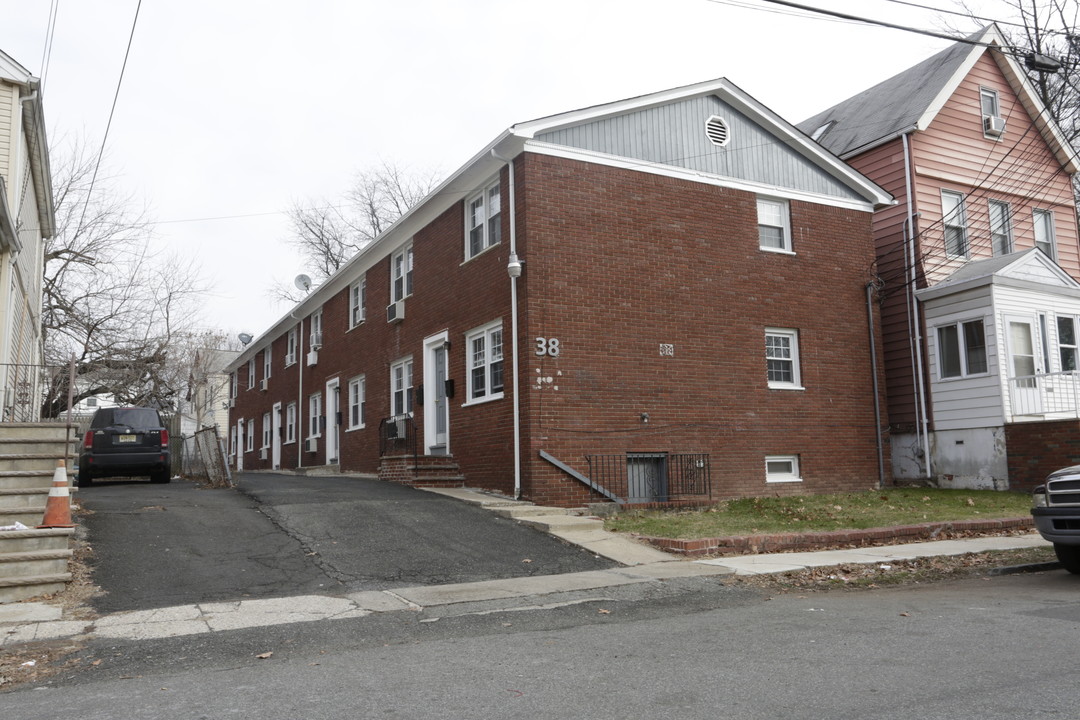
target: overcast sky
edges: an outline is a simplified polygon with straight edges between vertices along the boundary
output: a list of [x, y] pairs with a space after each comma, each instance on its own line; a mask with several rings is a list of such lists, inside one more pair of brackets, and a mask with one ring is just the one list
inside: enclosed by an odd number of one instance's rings
[[[761, 0], [397, 0], [389, 3], [370, 0], [145, 0], [141, 7], [107, 145], [108, 167], [122, 188], [144, 200], [157, 222], [153, 244], [196, 254], [212, 292], [204, 301], [204, 327], [260, 334], [288, 310], [270, 299], [266, 289], [308, 270], [286, 242], [290, 229], [283, 213], [296, 201], [327, 199], [337, 203], [356, 171], [385, 160], [406, 168], [454, 171], [510, 124], [723, 76], [790, 121], [799, 121], [922, 60], [950, 43], [916, 34], [796, 13]], [[0, 48], [44, 81], [45, 116], [54, 153], [77, 135], [100, 147], [139, 0], [58, 0], [52, 51], [44, 58], [52, 0], [23, 0], [5, 6], [0, 24]], [[802, 0], [808, 4], [925, 28], [942, 29], [946, 16], [891, 0]], [[985, 0], [982, 14], [1002, 13], [1000, 1]], [[918, 0], [921, 4], [953, 9], [952, 0]]]

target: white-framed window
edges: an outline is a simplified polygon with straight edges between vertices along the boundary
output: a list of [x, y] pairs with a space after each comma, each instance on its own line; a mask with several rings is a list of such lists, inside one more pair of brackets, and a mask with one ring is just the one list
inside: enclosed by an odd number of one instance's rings
[[759, 234], [759, 245], [762, 250], [785, 252], [792, 252], [789, 205], [787, 201], [773, 198], [757, 197], [757, 214]]
[[1056, 259], [1056, 248], [1054, 228], [1054, 216], [1052, 211], [1037, 209], [1033, 209], [1034, 236], [1035, 246], [1041, 250], [1051, 259]]
[[350, 380], [348, 384], [348, 406], [349, 410], [347, 430], [363, 428], [365, 426], [366, 386], [366, 380], [365, 376], [358, 376]]
[[974, 319], [940, 326], [936, 328], [937, 342], [938, 374], [941, 379], [964, 377], [985, 374], [988, 370], [986, 342], [983, 319]]
[[269, 448], [271, 444], [272, 436], [271, 413], [264, 413], [262, 420], [262, 448]]
[[1011, 210], [1008, 203], [997, 200], [988, 200], [992, 252], [996, 256], [1011, 253], [1013, 247], [1011, 225]]
[[503, 398], [504, 382], [503, 333], [501, 320], [476, 329], [466, 334], [466, 366], [468, 370], [468, 393], [467, 398], [469, 402]]
[[229, 384], [230, 398], [236, 399], [238, 392], [238, 371], [233, 371], [229, 376], [230, 381]]
[[773, 455], [765, 457], [766, 482], [770, 483], [793, 482], [801, 482], [799, 455]]
[[272, 357], [271, 346], [268, 345], [264, 350], [263, 375], [263, 379], [267, 380], [271, 377], [272, 361]]
[[321, 347], [323, 343], [323, 331], [322, 326], [323, 312], [321, 308], [311, 315], [310, 322], [310, 329], [309, 346], [313, 349], [317, 349]]
[[1076, 318], [1069, 316], [1057, 316], [1058, 343], [1060, 366], [1061, 372], [1075, 372], [1078, 368], [1078, 350]]
[[466, 243], [465, 256], [467, 261], [501, 241], [501, 199], [500, 182], [497, 178], [479, 192], [468, 199], [466, 203]]
[[297, 337], [298, 333], [295, 327], [290, 329], [287, 335], [287, 341], [285, 361], [285, 367], [295, 364], [297, 360]]
[[247, 374], [248, 372], [247, 385], [247, 389], [253, 389], [255, 385], [255, 380], [256, 366], [255, 359], [251, 358], [247, 365]]
[[308, 437], [317, 437], [321, 436], [322, 398], [322, 393], [315, 393], [309, 397], [309, 428]]
[[947, 257], [967, 257], [969, 252], [966, 230], [966, 217], [964, 205], [964, 194], [942, 189], [942, 219], [944, 230], [944, 243]]
[[798, 331], [794, 329], [766, 328], [765, 333], [765, 352], [766, 358], [768, 387], [776, 389], [802, 389], [799, 354]]
[[391, 367], [391, 416], [398, 416], [407, 414], [411, 415], [413, 411], [413, 362], [411, 358], [405, 358], [394, 363]]
[[294, 402], [288, 404], [286, 408], [285, 433], [285, 443], [291, 443], [296, 441], [297, 406]]
[[233, 456], [237, 455], [238, 446], [237, 435], [237, 427], [231, 426], [229, 434], [229, 455]]
[[997, 90], [985, 87], [980, 87], [980, 99], [982, 114], [985, 117], [1000, 117], [999, 99]]
[[366, 276], [351, 285], [350, 289], [350, 327], [355, 327], [364, 322], [366, 314]]
[[246, 428], [246, 451], [250, 452], [254, 450], [255, 432], [255, 425], [254, 418], [252, 418], [247, 421]]
[[391, 260], [391, 303], [397, 302], [412, 294], [413, 286], [413, 248], [410, 243], [393, 254]]

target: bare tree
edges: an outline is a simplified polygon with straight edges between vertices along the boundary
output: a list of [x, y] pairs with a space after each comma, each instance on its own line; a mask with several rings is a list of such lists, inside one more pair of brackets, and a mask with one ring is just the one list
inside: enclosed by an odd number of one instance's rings
[[[299, 250], [316, 282], [320, 282], [334, 273], [350, 258], [382, 233], [411, 208], [430, 193], [441, 180], [437, 172], [416, 173], [404, 169], [384, 160], [378, 167], [357, 171], [352, 186], [345, 194], [344, 200], [337, 204], [328, 201], [295, 203], [288, 213], [293, 233], [290, 243]], [[271, 292], [277, 297], [291, 301], [299, 300], [291, 287], [279, 283]]]
[[[174, 407], [183, 386], [170, 368], [172, 341], [192, 329], [195, 296], [201, 291], [193, 261], [174, 256], [164, 257], [151, 251], [152, 224], [133, 198], [117, 192], [115, 179], [100, 175], [93, 181], [96, 158], [77, 140], [64, 150], [54, 152], [52, 159], [57, 232], [46, 244], [42, 319], [46, 364], [61, 367], [73, 356], [76, 364], [75, 401], [106, 393], [122, 403], [151, 404], [167, 409]], [[42, 417], [56, 417], [68, 407], [68, 374], [58, 370], [47, 387], [42, 406]]]

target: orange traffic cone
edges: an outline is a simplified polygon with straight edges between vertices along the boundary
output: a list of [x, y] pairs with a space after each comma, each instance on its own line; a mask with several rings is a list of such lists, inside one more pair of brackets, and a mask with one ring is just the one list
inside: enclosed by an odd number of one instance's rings
[[75, 527], [71, 518], [70, 498], [67, 475], [65, 467], [65, 460], [57, 460], [57, 466], [54, 472], [53, 481], [49, 494], [42, 524], [36, 526], [40, 528], [62, 528]]

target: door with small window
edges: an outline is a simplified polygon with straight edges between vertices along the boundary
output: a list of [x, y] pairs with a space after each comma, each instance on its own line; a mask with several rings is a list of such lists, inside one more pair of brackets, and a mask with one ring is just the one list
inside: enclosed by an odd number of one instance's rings
[[1013, 415], [1029, 415], [1042, 413], [1041, 398], [1039, 388], [1040, 361], [1035, 325], [1031, 318], [1020, 316], [1006, 316], [1005, 321], [1010, 380], [1010, 397]]

